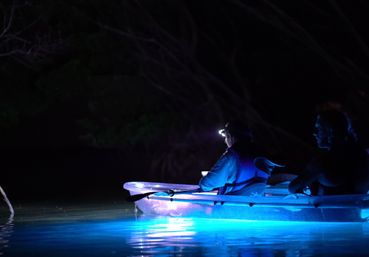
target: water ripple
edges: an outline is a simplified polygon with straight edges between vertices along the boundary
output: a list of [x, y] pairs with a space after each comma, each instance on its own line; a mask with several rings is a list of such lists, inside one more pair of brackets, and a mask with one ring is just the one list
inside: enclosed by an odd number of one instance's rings
[[368, 255], [367, 241], [369, 241], [368, 224], [354, 223], [276, 222], [264, 222], [179, 218], [136, 216], [134, 210], [131, 205], [118, 205], [110, 206], [97, 206], [35, 207], [29, 208], [23, 207], [15, 211], [17, 215], [15, 220], [0, 226], [1, 230], [0, 239], [0, 253], [5, 256], [66, 256], [70, 257], [79, 256], [216, 256], [327, 256]]

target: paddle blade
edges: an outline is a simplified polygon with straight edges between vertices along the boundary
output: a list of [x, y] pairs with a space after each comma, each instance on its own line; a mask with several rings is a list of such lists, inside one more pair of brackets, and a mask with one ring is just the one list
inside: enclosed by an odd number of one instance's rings
[[128, 196], [126, 199], [126, 201], [131, 202], [135, 202], [144, 198], [152, 194], [157, 193], [155, 192], [150, 192], [146, 193], [133, 195]]

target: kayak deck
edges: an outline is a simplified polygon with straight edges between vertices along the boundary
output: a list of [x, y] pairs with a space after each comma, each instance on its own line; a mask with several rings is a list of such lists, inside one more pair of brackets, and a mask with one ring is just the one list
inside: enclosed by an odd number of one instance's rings
[[[369, 211], [369, 195], [356, 195], [322, 196], [312, 197], [300, 194], [290, 195], [287, 188], [287, 184], [283, 184], [276, 186], [267, 186], [264, 196], [247, 196], [225, 195], [218, 195], [214, 192], [188, 193], [176, 194], [171, 196], [163, 194], [158, 195], [152, 194], [136, 202], [136, 206], [145, 214], [155, 215], [176, 216], [184, 216], [218, 218], [252, 220], [316, 221], [334, 221], [361, 222], [366, 221]], [[194, 190], [198, 189], [198, 185], [146, 182], [126, 182], [123, 187], [132, 195], [150, 192], [159, 192], [171, 190], [175, 192]]]

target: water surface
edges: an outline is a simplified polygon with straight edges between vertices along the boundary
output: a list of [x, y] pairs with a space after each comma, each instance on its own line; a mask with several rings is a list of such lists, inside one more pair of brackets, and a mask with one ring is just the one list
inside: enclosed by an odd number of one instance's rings
[[16, 212], [14, 219], [8, 219], [5, 210], [1, 211], [2, 222], [0, 226], [0, 256], [66, 256], [70, 257], [79, 256], [369, 256], [369, 225], [359, 223], [267, 222], [180, 218], [160, 217], [144, 217], [130, 204], [116, 202], [108, 204], [80, 204], [56, 206], [51, 204], [20, 206], [15, 206]]

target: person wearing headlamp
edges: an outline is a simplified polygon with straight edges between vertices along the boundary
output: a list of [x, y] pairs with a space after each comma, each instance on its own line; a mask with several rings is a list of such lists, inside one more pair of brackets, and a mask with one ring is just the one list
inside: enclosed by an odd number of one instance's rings
[[276, 164], [265, 157], [254, 143], [252, 133], [248, 125], [238, 119], [227, 123], [223, 129], [219, 130], [219, 134], [224, 137], [227, 148], [225, 152], [218, 160], [208, 173], [208, 174], [201, 178], [199, 185], [202, 191], [208, 191], [217, 190], [217, 194], [238, 195], [260, 195], [264, 192], [268, 178], [275, 167], [283, 167], [283, 165]]

